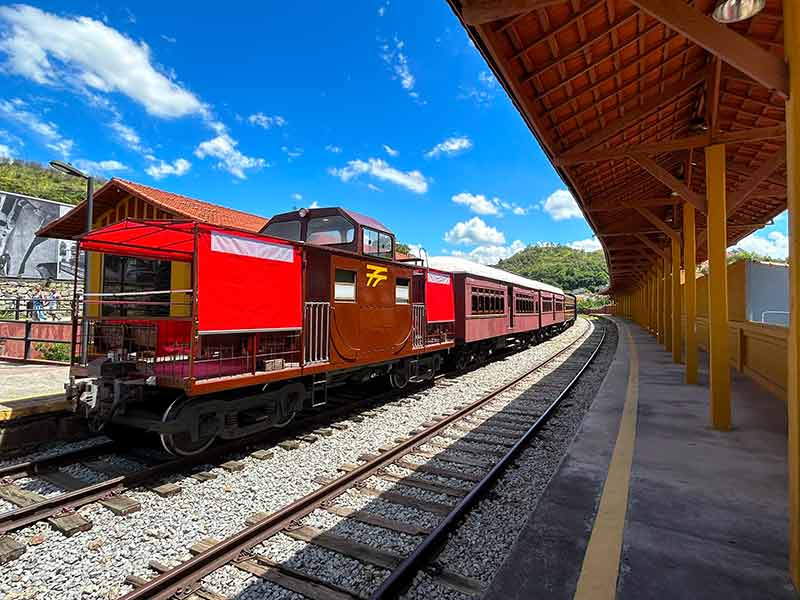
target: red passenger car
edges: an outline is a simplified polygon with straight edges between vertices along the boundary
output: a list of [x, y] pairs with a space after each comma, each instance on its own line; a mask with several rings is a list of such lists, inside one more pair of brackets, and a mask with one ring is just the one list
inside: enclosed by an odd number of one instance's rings
[[[461, 368], [474, 361], [484, 359], [492, 353], [510, 344], [528, 345], [555, 334], [570, 326], [576, 317], [574, 297], [553, 286], [457, 257], [431, 257], [429, 264], [435, 268], [453, 273], [455, 281], [456, 323], [456, 337], [457, 347], [451, 354], [456, 367]], [[565, 298], [570, 298], [571, 312], [565, 313]]]

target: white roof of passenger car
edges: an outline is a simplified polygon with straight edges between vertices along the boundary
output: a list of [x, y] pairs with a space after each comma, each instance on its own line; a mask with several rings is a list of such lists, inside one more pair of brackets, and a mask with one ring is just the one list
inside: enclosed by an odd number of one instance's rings
[[530, 279], [499, 269], [480, 264], [460, 257], [448, 256], [434, 256], [428, 258], [428, 267], [452, 273], [463, 273], [495, 280], [507, 283], [564, 295], [563, 290], [545, 283]]

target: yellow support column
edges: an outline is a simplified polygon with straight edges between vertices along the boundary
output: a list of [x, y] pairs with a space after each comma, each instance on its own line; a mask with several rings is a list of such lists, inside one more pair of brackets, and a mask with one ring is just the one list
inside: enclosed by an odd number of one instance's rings
[[672, 354], [673, 362], [678, 363], [682, 362], [682, 343], [681, 312], [680, 267], [681, 259], [680, 242], [673, 238], [671, 243], [672, 273], [671, 271], [672, 295], [671, 303], [672, 309]]
[[786, 103], [787, 159], [786, 165], [787, 171], [789, 223], [788, 229], [789, 243], [789, 259], [790, 297], [789, 301], [790, 323], [788, 342], [788, 391], [787, 400], [788, 422], [788, 469], [789, 491], [789, 570], [796, 589], [800, 589], [800, 320], [800, 266], [797, 262], [800, 258], [800, 8], [795, 0], [783, 0], [783, 21], [786, 56], [788, 61], [790, 80], [790, 96]]
[[698, 380], [698, 352], [696, 332], [696, 224], [695, 207], [689, 203], [684, 203], [683, 210], [684, 254], [684, 269], [685, 273], [684, 292], [684, 300], [686, 319], [685, 355], [686, 369], [686, 384], [696, 384]]
[[672, 295], [671, 290], [672, 286], [671, 281], [671, 261], [669, 257], [664, 257], [664, 264], [664, 342], [665, 350], [669, 352], [672, 348], [672, 304], [671, 299]]
[[725, 145], [713, 145], [705, 148], [706, 164], [706, 183], [708, 210], [707, 214], [708, 228], [707, 240], [709, 263], [708, 288], [709, 338], [709, 368], [711, 424], [715, 429], [729, 430], [731, 422], [729, 350], [728, 335], [727, 263], [726, 256], [727, 242], [725, 172]]
[[664, 314], [663, 301], [663, 266], [660, 260], [656, 264], [656, 285], [657, 309], [657, 343], [664, 344], [664, 331], [663, 318]]

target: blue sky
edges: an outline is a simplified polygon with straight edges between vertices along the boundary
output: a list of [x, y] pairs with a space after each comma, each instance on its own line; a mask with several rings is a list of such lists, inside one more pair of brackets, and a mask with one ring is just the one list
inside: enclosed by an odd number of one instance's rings
[[[266, 216], [299, 207], [340, 205], [374, 216], [392, 228], [400, 241], [423, 246], [432, 254], [460, 253], [490, 264], [531, 243], [564, 242], [586, 250], [599, 247], [565, 187], [443, 0], [356, 0], [345, 3], [243, 3], [230, 0], [224, 6], [195, 4], [190, 11], [167, 2], [143, 2], [111, 8], [96, 2], [73, 1], [0, 6], [0, 155], [42, 161], [60, 157], [104, 177], [115, 175]], [[778, 253], [787, 246], [785, 217], [757, 235], [753, 249]]]

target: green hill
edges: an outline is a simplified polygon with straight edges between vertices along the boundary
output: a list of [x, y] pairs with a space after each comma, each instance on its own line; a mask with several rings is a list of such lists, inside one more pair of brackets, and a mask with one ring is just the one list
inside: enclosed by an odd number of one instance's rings
[[557, 286], [569, 291], [579, 289], [598, 290], [608, 285], [609, 279], [603, 251], [587, 252], [560, 245], [547, 245], [545, 246], [530, 246], [507, 259], [502, 260], [495, 266], [510, 272]]
[[[65, 175], [39, 163], [15, 160], [6, 162], [0, 161], [0, 190], [72, 204], [76, 204], [85, 198], [86, 188], [86, 182], [82, 179]], [[95, 179], [95, 190], [103, 182]]]

